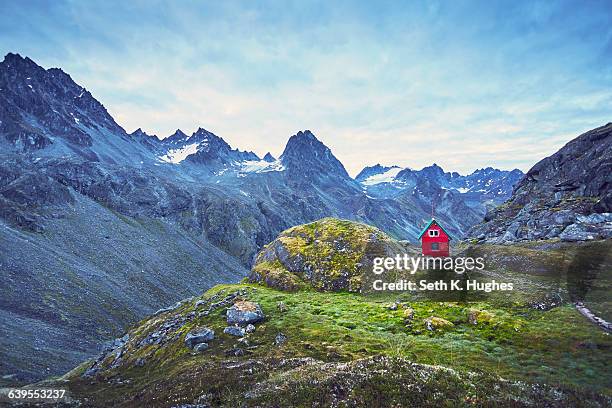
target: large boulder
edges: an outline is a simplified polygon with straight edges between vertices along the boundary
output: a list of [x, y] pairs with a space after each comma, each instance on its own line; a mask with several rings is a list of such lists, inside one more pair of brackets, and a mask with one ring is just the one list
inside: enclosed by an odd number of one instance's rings
[[249, 278], [250, 282], [255, 282], [286, 291], [294, 291], [309, 287], [322, 291], [339, 291], [362, 292], [364, 287], [372, 287], [366, 282], [372, 275], [373, 258], [393, 256], [407, 252], [406, 247], [374, 227], [352, 221], [329, 218], [325, 218], [315, 222], [294, 227], [282, 232], [277, 239], [264, 247], [258, 255]]
[[237, 325], [244, 326], [264, 320], [265, 316], [259, 304], [249, 301], [237, 301], [232, 307], [228, 308], [226, 313], [227, 323], [231, 325]]
[[186, 346], [192, 349], [197, 345], [201, 343], [205, 343], [209, 341], [214, 339], [214, 330], [207, 328], [201, 328], [187, 334], [185, 338], [185, 342]]

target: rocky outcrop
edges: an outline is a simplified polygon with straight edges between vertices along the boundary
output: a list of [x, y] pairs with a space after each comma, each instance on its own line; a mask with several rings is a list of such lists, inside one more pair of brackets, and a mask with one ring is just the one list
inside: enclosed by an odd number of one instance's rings
[[494, 243], [503, 243], [527, 240], [558, 238], [568, 241], [580, 241], [607, 238], [612, 238], [612, 123], [584, 133], [568, 143], [556, 153], [542, 160], [534, 166], [516, 186], [512, 196], [509, 200], [486, 215], [484, 222], [472, 228], [469, 235], [479, 240]]
[[375, 257], [394, 256], [405, 252], [406, 248], [376, 228], [364, 224], [331, 218], [326, 218], [315, 222], [291, 228], [280, 234], [278, 238], [264, 247], [257, 257], [249, 277], [250, 281], [260, 283], [286, 291], [293, 291], [310, 286], [322, 291], [340, 291], [361, 292], [362, 288], [371, 287], [366, 280], [372, 277], [372, 262]]

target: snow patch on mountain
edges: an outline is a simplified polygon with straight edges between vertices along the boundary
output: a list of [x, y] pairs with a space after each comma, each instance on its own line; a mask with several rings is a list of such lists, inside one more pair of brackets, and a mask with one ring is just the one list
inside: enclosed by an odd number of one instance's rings
[[177, 164], [185, 160], [188, 156], [197, 152], [199, 147], [200, 143], [193, 143], [177, 149], [171, 149], [164, 155], [159, 157], [159, 160], [163, 161], [168, 163]]
[[382, 173], [375, 174], [365, 179], [361, 184], [367, 186], [374, 185], [382, 183], [390, 183], [396, 181], [395, 178], [402, 168], [398, 167], [393, 167]]
[[271, 162], [264, 160], [248, 160], [240, 163], [240, 171], [247, 173], [261, 173], [275, 171], [281, 171], [285, 170], [284, 165], [278, 160]]

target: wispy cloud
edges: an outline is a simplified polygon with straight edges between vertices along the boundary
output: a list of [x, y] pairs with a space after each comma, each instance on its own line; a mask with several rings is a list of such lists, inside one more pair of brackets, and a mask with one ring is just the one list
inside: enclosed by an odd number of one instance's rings
[[604, 2], [532, 2], [524, 3], [470, 2], [376, 3], [370, 2], [133, 2], [3, 2], [0, 8], [0, 51], [26, 54], [44, 66], [60, 66], [94, 94], [128, 132], [138, 127], [164, 137], [179, 127], [188, 133], [201, 126], [217, 133], [238, 148], [279, 155], [288, 136], [301, 129], [311, 129], [331, 148], [353, 174], [369, 163], [397, 164], [417, 168], [435, 162], [449, 170], [466, 171], [490, 165], [525, 170], [581, 132], [612, 120], [612, 9]]

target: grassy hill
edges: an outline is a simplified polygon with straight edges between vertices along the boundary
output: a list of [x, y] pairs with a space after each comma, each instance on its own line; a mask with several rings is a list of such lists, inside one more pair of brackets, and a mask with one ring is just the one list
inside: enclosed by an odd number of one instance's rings
[[[474, 278], [502, 277], [519, 285], [509, 296], [493, 292], [475, 299], [448, 301], [413, 293], [355, 293], [347, 287], [326, 284], [350, 269], [349, 280], [372, 272], [354, 266], [369, 256], [371, 246], [358, 244], [366, 236], [388, 248], [406, 248], [362, 224], [329, 219], [285, 231], [277, 241], [292, 249], [278, 259], [278, 244], [272, 243], [261, 252], [253, 272], [260, 273], [262, 262], [274, 263], [277, 277], [287, 272], [299, 286], [274, 286], [265, 281], [216, 286], [198, 297], [142, 321], [128, 332], [128, 337], [94, 361], [87, 362], [50, 384], [66, 386], [72, 399], [88, 406], [222, 406], [585, 406], [602, 407], [612, 405], [612, 338], [580, 314], [571, 302], [573, 270], [580, 253], [609, 254], [610, 242], [591, 243], [582, 248], [554, 242], [508, 246], [485, 245], [465, 249], [488, 259], [488, 268]], [[228, 325], [226, 310], [239, 301], [256, 302], [266, 317], [242, 338], [223, 332]], [[203, 328], [214, 329], [214, 339], [207, 341], [207, 349], [196, 352], [185, 344], [186, 336]], [[592, 285], [601, 301], [609, 278], [601, 273]], [[291, 260], [297, 256], [311, 273], [300, 272]], [[323, 248], [334, 242], [347, 243], [325, 252]], [[338, 254], [347, 255], [344, 263]]]

